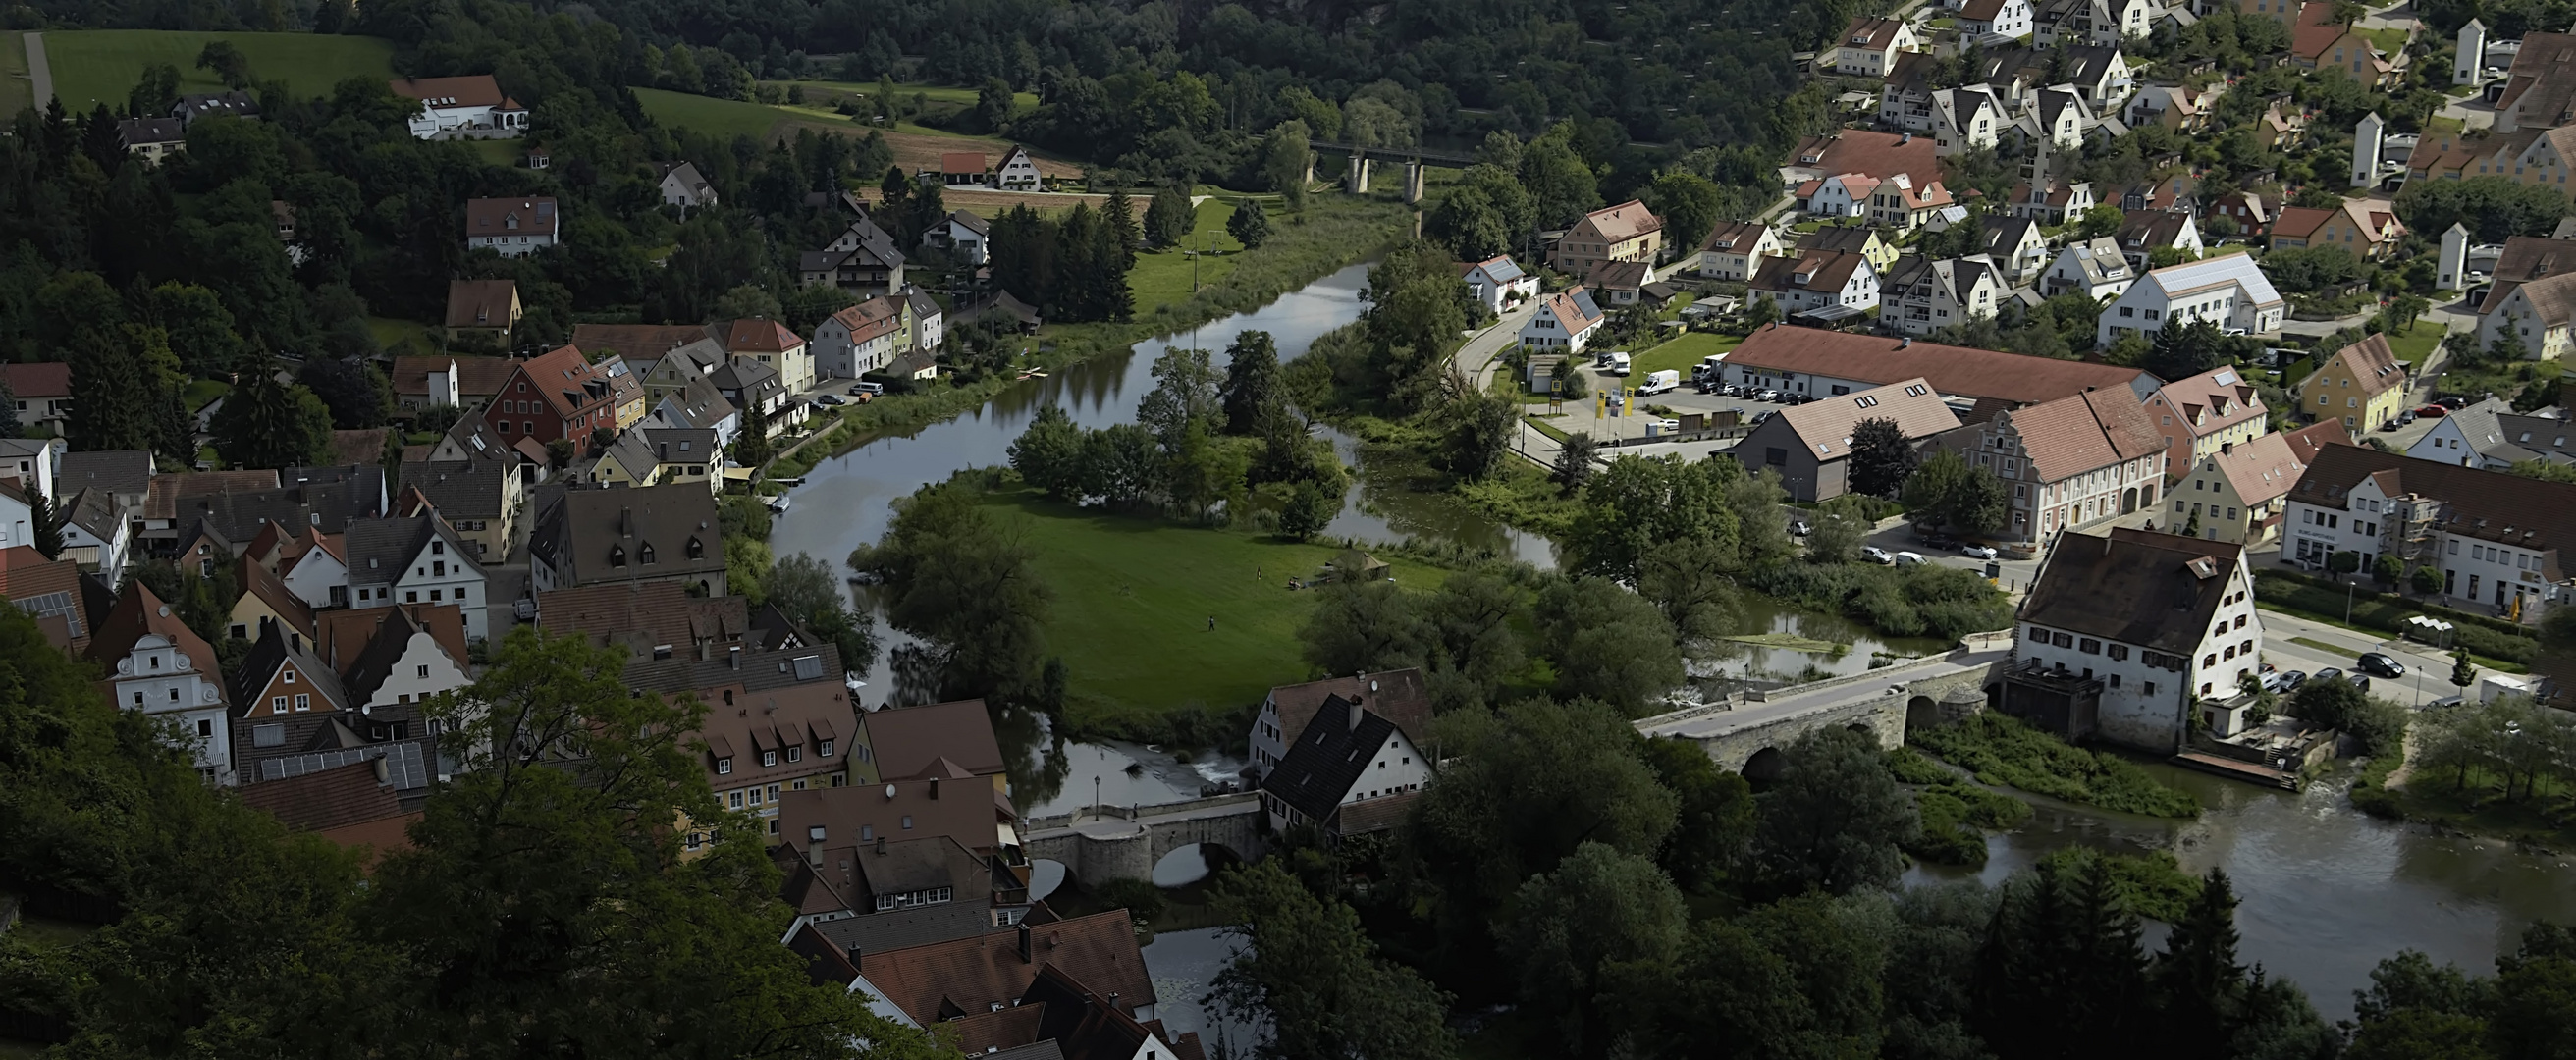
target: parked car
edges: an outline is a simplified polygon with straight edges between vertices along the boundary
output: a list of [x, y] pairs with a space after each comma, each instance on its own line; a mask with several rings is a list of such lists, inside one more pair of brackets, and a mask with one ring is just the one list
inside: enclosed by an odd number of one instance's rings
[[2433, 700], [2424, 704], [2424, 709], [2429, 710], [2449, 709], [2459, 706], [2464, 702], [2463, 697], [2459, 695], [2450, 695]]
[[838, 395], [827, 393], [816, 395], [815, 403], [824, 406], [840, 406], [850, 404], [846, 399]]
[[1960, 554], [1973, 558], [1988, 560], [1994, 560], [1998, 558], [1998, 551], [1990, 545], [1975, 543], [1968, 543], [1959, 546], [1958, 550]]
[[2416, 410], [2416, 414], [2420, 417], [2429, 418], [2434, 418], [2446, 416], [2449, 410], [2441, 404], [2429, 404]]
[[1794, 536], [1806, 536], [1812, 533], [1812, 525], [1803, 517], [1794, 517], [1789, 520], [1788, 531]]
[[1765, 422], [1776, 414], [1775, 410], [1763, 410], [1752, 417], [1749, 424], [1758, 425]]
[[860, 381], [851, 385], [848, 392], [853, 395], [874, 395], [884, 392], [884, 383], [869, 381]]
[[1900, 551], [1894, 554], [1893, 561], [1894, 566], [1905, 567], [1921, 566], [1928, 563], [1928, 559], [1922, 555], [1911, 551]]
[[2336, 680], [2345, 679], [2347, 675], [2340, 668], [2328, 667], [2311, 674], [2309, 680], [2321, 683]]
[[1754, 396], [1756, 400], [1768, 402], [1776, 402], [1780, 400], [1781, 394], [1777, 389], [1764, 389]]
[[2361, 654], [2357, 659], [2356, 668], [2373, 676], [2392, 679], [2400, 678], [2405, 675], [2405, 668], [2401, 663], [2387, 654], [2375, 652]]
[[2455, 411], [2464, 408], [2470, 403], [2470, 399], [2459, 395], [2452, 395], [2439, 398], [2436, 403], [2440, 405], [2447, 410]]
[[1869, 562], [1884, 565], [1894, 563], [1893, 556], [1885, 550], [1876, 546], [1864, 546], [1861, 552], [1862, 557]]
[[2279, 674], [2279, 691], [2286, 694], [2294, 691], [2303, 685], [2309, 677], [2306, 672], [2293, 670]]
[[1632, 368], [1630, 354], [1622, 351], [1612, 351], [1603, 356], [1602, 369], [1609, 374], [1624, 376], [1631, 374]]

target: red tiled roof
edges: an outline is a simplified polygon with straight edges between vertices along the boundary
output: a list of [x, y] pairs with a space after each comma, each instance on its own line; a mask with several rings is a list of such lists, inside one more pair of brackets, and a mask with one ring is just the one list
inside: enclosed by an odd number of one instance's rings
[[425, 395], [427, 391], [427, 375], [433, 371], [445, 371], [452, 362], [456, 370], [460, 398], [488, 397], [499, 392], [519, 367], [516, 361], [501, 357], [440, 355], [436, 356], [404, 356], [395, 358], [392, 381], [396, 394]]
[[2339, 419], [2326, 419], [2299, 430], [2287, 432], [2282, 435], [2291, 445], [2294, 453], [2303, 464], [2314, 462], [2316, 454], [2326, 446], [2355, 444]]
[[2341, 362], [2365, 395], [2374, 395], [2405, 383], [2407, 375], [2404, 366], [2395, 356], [2384, 334], [2373, 334], [2337, 352], [2331, 360]]
[[2231, 447], [2227, 451], [2208, 457], [2208, 463], [2232, 485], [2238, 497], [2247, 505], [2260, 505], [2286, 494], [2305, 470], [2306, 462], [2286, 434], [2268, 434]]
[[982, 174], [987, 171], [989, 163], [987, 156], [978, 152], [944, 152], [941, 156], [942, 174]]
[[899, 779], [919, 776], [941, 759], [951, 761], [973, 776], [991, 776], [1005, 772], [1005, 764], [984, 700], [977, 699], [876, 711], [866, 715], [864, 721], [881, 776]]
[[444, 326], [464, 329], [507, 328], [513, 325], [513, 311], [518, 304], [515, 280], [451, 280]]
[[1836, 133], [1809, 138], [1796, 149], [1792, 159], [1796, 165], [1830, 174], [1856, 172], [1883, 179], [1902, 173], [1913, 174], [1919, 183], [1937, 179], [1941, 172], [1932, 137], [1860, 130], [1844, 130]]
[[1295, 746], [1308, 724], [1331, 696], [1360, 702], [1364, 708], [1387, 719], [1416, 744], [1425, 742], [1433, 713], [1420, 670], [1411, 668], [1330, 679], [1273, 687], [1267, 699], [1279, 712], [1284, 744]]
[[64, 362], [0, 363], [0, 378], [5, 380], [12, 394], [19, 399], [68, 397], [70, 393], [70, 366]]
[[1589, 213], [1574, 226], [1574, 231], [1595, 234], [1605, 243], [1619, 243], [1660, 230], [1663, 220], [1650, 212], [1639, 200], [1633, 200]]
[[1992, 397], [2027, 406], [2092, 389], [2126, 388], [2145, 373], [2137, 369], [2028, 356], [1964, 347], [1790, 326], [1771, 326], [1758, 330], [1728, 355], [1727, 364], [1882, 384], [1922, 376], [1941, 394], [1973, 398]]
[[593, 324], [575, 324], [571, 344], [586, 350], [609, 350], [626, 358], [630, 363], [658, 360], [674, 349], [710, 337], [708, 327], [698, 325]]
[[725, 346], [729, 353], [780, 353], [802, 347], [806, 341], [782, 324], [765, 319], [736, 320], [729, 325]]
[[178, 651], [187, 657], [195, 671], [221, 684], [221, 671], [218, 658], [210, 645], [176, 617], [174, 611], [138, 579], [128, 579], [126, 589], [105, 618], [101, 619], [89, 645], [89, 656], [113, 668], [117, 660], [129, 654], [138, 640], [147, 635], [156, 634], [170, 639]]
[[492, 106], [502, 104], [507, 100], [492, 75], [469, 75], [465, 76], [425, 78], [397, 78], [389, 82], [392, 93], [399, 97], [418, 100], [453, 100], [448, 106]]
[[1115, 994], [1122, 1011], [1156, 1003], [1157, 994], [1143, 963], [1128, 911], [1119, 909], [1030, 928], [1030, 957], [1020, 957], [1017, 932], [994, 932], [878, 954], [862, 954], [858, 972], [912, 1019], [926, 1026], [964, 1014], [989, 1012], [995, 1003], [1007, 1007], [1026, 993], [1044, 965], [1052, 965], [1100, 998]]
[[297, 831], [326, 831], [403, 815], [395, 791], [377, 779], [377, 759], [236, 788], [244, 804], [269, 812]]

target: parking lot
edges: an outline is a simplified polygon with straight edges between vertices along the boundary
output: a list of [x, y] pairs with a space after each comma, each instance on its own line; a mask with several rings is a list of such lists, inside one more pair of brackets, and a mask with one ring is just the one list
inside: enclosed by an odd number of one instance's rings
[[1762, 413], [1787, 407], [1787, 403], [1719, 393], [1701, 394], [1687, 378], [1675, 389], [1635, 399], [1635, 405], [1624, 417], [1607, 414], [1598, 396], [1647, 384], [1644, 374], [1618, 376], [1589, 365], [1578, 369], [1586, 380], [1588, 397], [1563, 404], [1561, 414], [1550, 422], [1561, 430], [1588, 432], [1598, 440], [1644, 438], [1657, 417], [1643, 412], [1648, 405], [1670, 409], [1676, 417], [1686, 413], [1716, 414], [1738, 410], [1747, 424]]

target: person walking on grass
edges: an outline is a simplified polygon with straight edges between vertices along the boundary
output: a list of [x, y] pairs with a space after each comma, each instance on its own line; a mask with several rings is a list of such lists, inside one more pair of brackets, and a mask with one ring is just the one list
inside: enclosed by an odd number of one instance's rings
[[1207, 630], [1212, 633], [1216, 627], [1216, 617], [1210, 616], [1207, 621]]

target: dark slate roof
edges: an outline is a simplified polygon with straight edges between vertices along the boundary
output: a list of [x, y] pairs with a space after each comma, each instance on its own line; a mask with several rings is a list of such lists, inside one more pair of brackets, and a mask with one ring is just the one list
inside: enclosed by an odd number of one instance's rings
[[507, 476], [516, 474], [515, 462], [493, 459], [432, 463], [405, 463], [401, 469], [401, 481], [407, 487], [417, 489], [443, 517], [486, 520], [502, 518]]
[[811, 925], [810, 929], [844, 953], [853, 946], [861, 949], [863, 965], [866, 955], [932, 944], [1002, 930], [993, 925], [989, 899], [979, 896], [943, 904], [883, 913], [864, 913], [858, 916]]
[[[687, 482], [647, 487], [591, 488], [544, 491], [531, 507], [540, 513], [529, 547], [534, 555], [576, 585], [605, 581], [674, 579], [724, 570], [723, 550], [715, 501], [703, 482]], [[626, 567], [611, 566], [611, 551], [621, 547], [631, 553]], [[640, 548], [648, 543], [656, 550], [655, 564], [641, 565]], [[697, 539], [701, 556], [689, 558], [687, 541]]]
[[57, 471], [57, 492], [62, 493], [87, 488], [100, 488], [116, 494], [142, 495], [148, 492], [154, 469], [152, 454], [141, 450], [114, 450], [87, 452], [67, 452], [61, 456]]
[[479, 568], [466, 547], [441, 518], [428, 512], [418, 515], [353, 520], [349, 525], [344, 540], [344, 554], [352, 581], [396, 580], [402, 567], [409, 566], [433, 538], [445, 539], [452, 562]]
[[2199, 644], [2228, 588], [2243, 551], [2240, 545], [2122, 527], [2105, 538], [2082, 534], [2060, 534], [2019, 616], [2023, 623], [2070, 631], [2174, 654], [2190, 654]]
[[1350, 725], [1348, 700], [1334, 696], [1327, 698], [1294, 745], [1263, 781], [1263, 790], [1283, 800], [1311, 820], [1320, 822], [1329, 819], [1372, 760], [1371, 753], [1398, 732], [1392, 720], [1363, 709], [1357, 729]]
[[749, 693], [827, 680], [837, 685], [842, 679], [843, 671], [836, 644], [824, 643], [808, 647], [769, 652], [748, 650], [737, 653], [719, 651], [714, 658], [703, 660], [681, 657], [660, 660], [640, 659], [630, 662], [624, 672], [625, 682], [633, 689], [669, 694], [739, 684]]
[[315, 527], [326, 533], [342, 533], [352, 519], [379, 514], [386, 494], [382, 467], [373, 464], [348, 467], [291, 468], [278, 472], [279, 487], [204, 494], [180, 500], [173, 514], [181, 528], [198, 519], [211, 523], [227, 541], [247, 541], [256, 536], [263, 522]]

